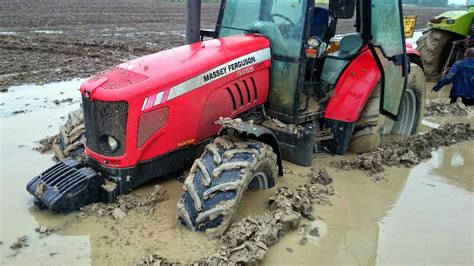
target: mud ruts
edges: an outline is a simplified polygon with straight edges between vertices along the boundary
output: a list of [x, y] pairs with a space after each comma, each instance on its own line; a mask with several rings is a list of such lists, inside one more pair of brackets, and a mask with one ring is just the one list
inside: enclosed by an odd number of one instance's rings
[[[297, 229], [303, 218], [313, 219], [312, 213], [314, 204], [325, 205], [330, 203], [329, 198], [335, 193], [333, 188], [328, 180], [332, 180], [323, 169], [315, 174], [312, 183], [300, 186], [293, 190], [286, 187], [281, 187], [273, 194], [269, 197], [268, 202], [269, 210], [262, 214], [250, 216], [239, 222], [234, 224], [223, 234], [219, 240], [220, 248], [217, 252], [205, 258], [196, 261], [190, 264], [197, 265], [218, 265], [227, 264], [231, 265], [240, 264], [255, 264], [263, 261], [268, 251], [269, 247], [280, 241], [282, 237], [289, 232]], [[138, 265], [181, 265], [181, 262], [173, 262], [157, 254], [142, 257]]]
[[384, 171], [386, 166], [404, 166], [409, 167], [418, 164], [423, 160], [430, 158], [432, 150], [443, 146], [449, 146], [460, 142], [474, 140], [474, 129], [468, 124], [447, 124], [436, 129], [434, 129], [424, 134], [415, 135], [402, 140], [384, 144], [377, 150], [373, 152], [362, 154], [350, 160], [341, 160], [332, 162], [331, 167], [344, 170], [352, 170], [356, 169], [361, 170], [371, 175], [380, 173]]

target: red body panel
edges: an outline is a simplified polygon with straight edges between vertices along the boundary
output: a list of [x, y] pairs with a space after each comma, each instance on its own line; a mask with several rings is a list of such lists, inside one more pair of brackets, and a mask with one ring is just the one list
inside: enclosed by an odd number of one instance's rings
[[414, 49], [412, 43], [411, 43], [407, 41], [406, 42], [406, 49], [407, 55], [415, 55], [421, 57], [421, 53], [418, 50]]
[[[264, 104], [267, 100], [269, 89], [269, 70], [271, 63], [270, 43], [266, 38], [252, 35], [243, 35], [207, 41], [179, 47], [133, 60], [90, 79], [82, 84], [80, 93], [94, 101], [127, 101], [129, 105], [126, 133], [125, 154], [119, 157], [107, 157], [92, 151], [86, 147], [86, 154], [102, 164], [107, 161], [108, 166], [118, 168], [131, 167], [142, 161], [148, 160], [167, 153], [180, 147], [196, 143], [215, 135], [220, 129], [212, 123], [220, 117], [233, 117], [253, 107]], [[166, 123], [146, 140], [142, 146], [138, 147], [138, 135], [140, 115], [166, 107], [169, 108]]]
[[336, 83], [334, 93], [329, 102], [325, 111], [325, 118], [346, 122], [352, 122], [357, 121], [369, 97], [380, 78], [380, 71], [374, 58], [370, 50], [367, 49], [361, 53], [354, 59], [352, 61], [344, 71]]

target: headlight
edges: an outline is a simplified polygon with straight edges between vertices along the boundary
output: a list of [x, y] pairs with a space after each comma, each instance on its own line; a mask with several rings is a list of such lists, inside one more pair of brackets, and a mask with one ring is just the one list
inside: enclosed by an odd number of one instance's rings
[[118, 140], [117, 140], [113, 137], [109, 135], [102, 135], [99, 139], [99, 144], [102, 150], [106, 152], [112, 152], [116, 151], [119, 147], [120, 145]]
[[307, 43], [309, 47], [319, 47], [321, 45], [321, 41], [319, 37], [312, 37], [308, 39]]
[[118, 146], [118, 143], [117, 142], [113, 137], [109, 136], [108, 135], [107, 140], [108, 144], [111, 151], [115, 151]]
[[447, 18], [446, 23], [451, 25], [454, 24], [455, 24], [455, 19], [448, 19]]

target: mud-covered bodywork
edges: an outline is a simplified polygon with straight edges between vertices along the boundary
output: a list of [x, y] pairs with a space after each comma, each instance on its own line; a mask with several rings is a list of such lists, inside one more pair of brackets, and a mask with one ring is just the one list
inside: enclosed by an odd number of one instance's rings
[[[148, 161], [178, 149], [201, 142], [216, 134], [219, 129], [213, 122], [220, 117], [233, 117], [267, 101], [269, 85], [269, 71], [271, 56], [268, 40], [263, 37], [242, 35], [179, 47], [131, 61], [90, 79], [81, 86], [84, 106], [87, 142], [86, 155], [105, 166], [117, 168], [132, 167], [144, 161]], [[108, 137], [113, 138], [117, 144], [114, 150], [109, 146]]]

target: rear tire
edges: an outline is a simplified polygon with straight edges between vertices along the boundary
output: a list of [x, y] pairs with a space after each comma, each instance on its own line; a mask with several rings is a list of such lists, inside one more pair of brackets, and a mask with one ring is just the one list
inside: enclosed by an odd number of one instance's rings
[[377, 149], [381, 145], [382, 134], [394, 134], [398, 135], [409, 136], [416, 133], [423, 118], [424, 107], [425, 103], [425, 78], [422, 67], [415, 63], [411, 63], [407, 89], [402, 97], [398, 122], [391, 120], [380, 114], [379, 110], [380, 106], [380, 85], [377, 85], [362, 112], [360, 118], [356, 124], [351, 142], [349, 145], [349, 151], [355, 153], [363, 153], [372, 151]]
[[260, 142], [249, 140], [244, 141], [227, 137], [217, 137], [214, 143], [208, 145], [200, 158], [196, 159], [184, 184], [185, 191], [177, 205], [179, 221], [191, 229], [202, 231], [211, 236], [221, 236], [228, 228], [232, 222], [243, 194], [248, 187], [264, 189], [273, 187], [278, 172], [277, 157], [270, 146]]
[[404, 136], [409, 136], [415, 134], [424, 116], [425, 98], [425, 84], [426, 86], [425, 77], [423, 71], [418, 65], [412, 63], [410, 67], [411, 69], [408, 79], [408, 86], [402, 98], [399, 114], [398, 121], [387, 120], [384, 126], [384, 134], [392, 134]]
[[380, 88], [380, 83], [374, 89], [372, 94], [369, 98], [361, 114], [359, 119], [356, 123], [351, 141], [349, 145], [349, 151], [357, 154], [368, 152], [375, 150], [380, 146], [381, 142], [382, 128], [385, 123], [386, 117], [380, 114], [380, 97], [381, 93]]
[[418, 39], [417, 44], [417, 50], [420, 51], [426, 79], [432, 81], [438, 79], [445, 64], [449, 54], [450, 48], [455, 37], [453, 33], [446, 31], [434, 29], [431, 29], [424, 32], [423, 36]]

